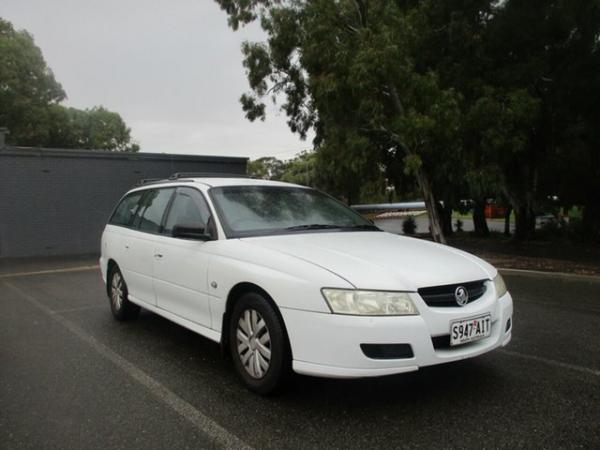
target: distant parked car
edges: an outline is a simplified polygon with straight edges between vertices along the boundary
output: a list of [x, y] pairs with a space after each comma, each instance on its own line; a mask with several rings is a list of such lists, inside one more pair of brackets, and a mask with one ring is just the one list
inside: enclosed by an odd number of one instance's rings
[[536, 221], [538, 225], [538, 226], [542, 227], [553, 226], [558, 226], [559, 222], [555, 215], [551, 214], [544, 214], [536, 216]]
[[135, 318], [143, 307], [221, 344], [231, 354], [236, 372], [248, 388], [264, 395], [278, 388], [292, 370], [301, 374], [340, 378], [371, 377], [414, 371], [421, 367], [474, 357], [510, 342], [513, 307], [511, 297], [496, 269], [479, 258], [450, 247], [384, 232], [352, 210], [326, 194], [310, 188], [285, 183], [237, 178], [198, 178], [184, 175], [140, 186], [127, 193], [115, 208], [102, 236], [100, 265], [114, 317], [119, 320]]

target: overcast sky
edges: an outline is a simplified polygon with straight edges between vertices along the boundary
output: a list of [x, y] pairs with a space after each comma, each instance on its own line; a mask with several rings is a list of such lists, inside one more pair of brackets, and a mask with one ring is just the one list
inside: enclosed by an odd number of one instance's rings
[[248, 87], [241, 61], [240, 45], [245, 40], [259, 40], [263, 34], [256, 27], [235, 32], [228, 28], [226, 15], [213, 0], [0, 0], [0, 16], [12, 22], [15, 27], [32, 33], [48, 64], [67, 93], [67, 105], [82, 108], [102, 105], [121, 114], [144, 151], [153, 152], [247, 156], [253, 158], [270, 155], [286, 160], [300, 151], [311, 147], [310, 139], [303, 142], [288, 130], [284, 114], [274, 108], [269, 111], [265, 122], [249, 122], [245, 118], [238, 100]]

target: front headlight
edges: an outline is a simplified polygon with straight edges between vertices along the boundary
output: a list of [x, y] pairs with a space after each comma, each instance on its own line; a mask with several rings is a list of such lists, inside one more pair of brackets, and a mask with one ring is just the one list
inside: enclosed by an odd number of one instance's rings
[[418, 315], [419, 313], [408, 294], [404, 292], [389, 292], [375, 291], [334, 289], [324, 288], [322, 292], [333, 313], [352, 315], [368, 315], [372, 316], [395, 315]]
[[502, 276], [498, 273], [494, 280], [493, 280], [496, 293], [497, 293], [497, 298], [499, 298], [503, 296], [507, 293], [507, 288], [504, 281]]

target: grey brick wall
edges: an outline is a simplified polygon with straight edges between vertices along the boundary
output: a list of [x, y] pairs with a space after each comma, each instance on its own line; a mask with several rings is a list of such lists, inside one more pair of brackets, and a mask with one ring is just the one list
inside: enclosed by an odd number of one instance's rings
[[6, 147], [0, 150], [0, 258], [98, 253], [100, 236], [109, 214], [121, 196], [142, 178], [164, 178], [175, 172], [200, 172], [246, 174], [246, 158], [239, 158], [141, 153], [117, 153], [97, 151], [40, 149]]

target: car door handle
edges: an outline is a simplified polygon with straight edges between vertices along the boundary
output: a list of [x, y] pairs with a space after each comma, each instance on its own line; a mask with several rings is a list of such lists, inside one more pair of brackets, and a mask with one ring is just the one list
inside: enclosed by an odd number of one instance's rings
[[159, 259], [163, 257], [163, 255], [159, 253], [155, 253], [154, 256], [155, 258]]

